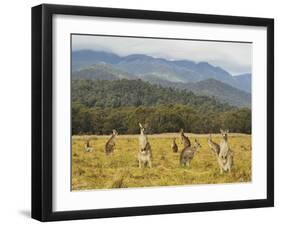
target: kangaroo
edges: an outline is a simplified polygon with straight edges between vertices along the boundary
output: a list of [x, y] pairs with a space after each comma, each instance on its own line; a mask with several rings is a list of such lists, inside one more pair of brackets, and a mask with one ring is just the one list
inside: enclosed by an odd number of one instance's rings
[[211, 134], [209, 134], [208, 144], [211, 149], [216, 155], [217, 157], [219, 155], [220, 151], [220, 146], [216, 143], [213, 141], [212, 140]]
[[88, 138], [87, 140], [84, 147], [84, 151], [87, 152], [92, 152], [93, 151], [93, 147], [90, 146], [90, 141]]
[[152, 165], [152, 156], [151, 147], [147, 137], [144, 131], [145, 130], [141, 123], [139, 123], [140, 130], [139, 143], [139, 151], [138, 156], [139, 168], [142, 168], [142, 166], [146, 166], [148, 163], [148, 165], [151, 169]]
[[178, 151], [178, 147], [176, 143], [176, 139], [174, 136], [173, 141], [171, 145], [171, 148], [174, 153], [177, 153]]
[[185, 147], [190, 147], [191, 145], [191, 143], [188, 137], [186, 135], [185, 137], [184, 131], [182, 128], [180, 131], [181, 142], [184, 146]]
[[199, 142], [195, 139], [195, 143], [194, 147], [184, 147], [184, 148], [181, 153], [180, 156], [180, 165], [184, 166], [188, 166], [189, 167], [191, 160], [194, 158], [195, 154], [201, 146]]
[[111, 136], [108, 140], [105, 145], [105, 153], [108, 155], [114, 151], [115, 143], [115, 138], [118, 134], [116, 130], [114, 129]]
[[221, 140], [220, 145], [220, 151], [217, 158], [218, 158], [218, 162], [220, 169], [220, 173], [227, 172], [231, 172], [231, 171], [233, 164], [233, 152], [230, 150], [228, 142], [228, 130], [223, 130], [221, 129], [220, 131], [223, 139]]

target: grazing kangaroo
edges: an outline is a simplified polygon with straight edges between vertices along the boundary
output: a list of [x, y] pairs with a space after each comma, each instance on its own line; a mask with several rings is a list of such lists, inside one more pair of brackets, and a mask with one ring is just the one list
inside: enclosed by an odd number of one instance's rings
[[218, 144], [213, 141], [212, 140], [211, 133], [210, 135], [209, 133], [208, 144], [211, 149], [211, 150], [216, 154], [217, 158], [220, 152], [220, 148], [219, 144]]
[[185, 137], [184, 131], [182, 128], [180, 131], [181, 142], [184, 146], [185, 147], [190, 147], [191, 145], [191, 143], [188, 137], [186, 135]]
[[195, 154], [201, 146], [197, 140], [195, 138], [195, 142], [194, 147], [184, 147], [184, 148], [181, 153], [180, 158], [180, 165], [185, 166], [189, 166], [192, 159], [194, 158]]
[[105, 152], [107, 155], [113, 152], [114, 151], [115, 143], [115, 138], [118, 134], [116, 130], [114, 129], [111, 136], [108, 140], [105, 145]]
[[227, 172], [231, 172], [231, 169], [233, 165], [233, 152], [230, 150], [228, 142], [228, 130], [223, 130], [221, 129], [220, 131], [223, 139], [221, 140], [220, 145], [220, 151], [218, 155], [218, 162], [220, 169], [220, 173]]
[[144, 131], [145, 130], [141, 123], [139, 123], [140, 130], [139, 143], [139, 151], [138, 155], [139, 167], [140, 168], [147, 165], [147, 163], [150, 168], [152, 167], [152, 156], [151, 147], [147, 137]]
[[87, 152], [92, 152], [93, 151], [93, 147], [90, 146], [90, 141], [88, 138], [87, 140], [84, 147], [84, 151]]
[[178, 147], [176, 143], [176, 139], [174, 136], [173, 141], [171, 145], [171, 148], [174, 153], [177, 153], [178, 151]]

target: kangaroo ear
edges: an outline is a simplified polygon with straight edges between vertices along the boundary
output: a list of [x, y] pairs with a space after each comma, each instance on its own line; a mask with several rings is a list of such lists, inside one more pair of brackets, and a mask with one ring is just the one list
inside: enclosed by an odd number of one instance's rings
[[224, 132], [221, 128], [220, 131], [222, 134]]
[[143, 128], [142, 124], [140, 123], [139, 122], [139, 127], [142, 128]]

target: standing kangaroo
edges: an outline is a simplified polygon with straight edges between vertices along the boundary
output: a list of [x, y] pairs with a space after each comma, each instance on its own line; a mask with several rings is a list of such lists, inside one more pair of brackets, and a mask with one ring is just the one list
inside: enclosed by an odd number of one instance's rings
[[93, 151], [93, 147], [90, 146], [90, 141], [88, 138], [85, 144], [84, 149], [86, 152], [92, 152]]
[[115, 143], [115, 138], [118, 134], [116, 130], [114, 129], [111, 136], [108, 140], [105, 145], [105, 152], [107, 155], [113, 152], [114, 151]]
[[140, 130], [139, 143], [139, 151], [138, 155], [139, 167], [140, 168], [143, 166], [141, 165], [146, 166], [148, 163], [148, 165], [151, 169], [152, 165], [152, 156], [151, 147], [147, 137], [143, 130], [145, 130], [141, 123], [139, 123]]
[[174, 136], [173, 141], [171, 145], [171, 148], [174, 153], [177, 153], [178, 151], [178, 147], [176, 143], [176, 139]]
[[189, 166], [192, 159], [194, 158], [195, 154], [201, 146], [197, 140], [195, 138], [195, 142], [194, 147], [184, 147], [184, 148], [181, 153], [180, 156], [180, 165], [185, 166]]
[[211, 150], [216, 154], [217, 158], [220, 152], [220, 148], [219, 144], [215, 143], [212, 139], [211, 135], [210, 133], [208, 140], [208, 144], [211, 149]]
[[230, 150], [228, 142], [228, 130], [222, 130], [222, 129], [220, 130], [222, 137], [222, 139], [220, 143], [220, 151], [218, 155], [218, 162], [220, 169], [220, 171], [221, 173], [226, 172], [231, 172], [231, 169], [233, 165], [233, 152]]
[[181, 142], [184, 146], [185, 147], [190, 147], [191, 145], [191, 143], [188, 137], [186, 135], [185, 137], [184, 131], [182, 128], [180, 131]]

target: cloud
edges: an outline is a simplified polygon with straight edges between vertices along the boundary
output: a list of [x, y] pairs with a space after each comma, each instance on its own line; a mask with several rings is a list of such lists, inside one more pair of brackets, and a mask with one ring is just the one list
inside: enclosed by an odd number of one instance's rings
[[212, 64], [223, 68], [232, 74], [237, 74], [251, 72], [252, 58], [252, 43], [246, 43], [221, 42], [209, 41], [179, 40], [142, 38], [121, 37], [105, 36], [83, 35], [72, 35], [72, 46], [73, 50], [89, 49], [94, 50], [111, 52], [122, 56], [126, 56], [132, 54], [144, 54], [156, 57], [164, 58], [172, 60], [192, 60], [197, 62], [206, 61]]

